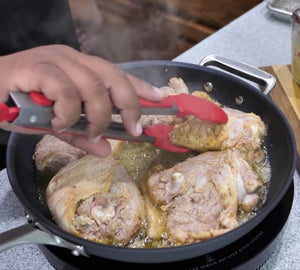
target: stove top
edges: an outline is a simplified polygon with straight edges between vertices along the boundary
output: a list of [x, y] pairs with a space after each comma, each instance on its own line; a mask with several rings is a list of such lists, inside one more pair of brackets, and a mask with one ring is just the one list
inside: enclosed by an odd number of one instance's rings
[[113, 267], [128, 267], [131, 269], [155, 268], [156, 269], [176, 269], [199, 270], [244, 270], [259, 269], [268, 259], [281, 239], [282, 234], [292, 206], [294, 190], [294, 184], [292, 183], [283, 199], [277, 206], [265, 219], [246, 235], [228, 246], [214, 252], [191, 259], [177, 262], [161, 264], [143, 264], [123, 262], [110, 260], [96, 256], [92, 256], [88, 258], [83, 256], [77, 256], [72, 255], [70, 250], [57, 247], [40, 245], [39, 247], [48, 260], [55, 269], [74, 270], [87, 269], [91, 270], [98, 269], [110, 269]]

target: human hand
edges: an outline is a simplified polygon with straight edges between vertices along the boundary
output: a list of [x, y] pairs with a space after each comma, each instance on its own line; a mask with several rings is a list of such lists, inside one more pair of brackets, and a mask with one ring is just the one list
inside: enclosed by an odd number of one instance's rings
[[[140, 116], [138, 95], [152, 101], [158, 101], [162, 99], [163, 95], [160, 90], [137, 78], [122, 71], [118, 66], [98, 57], [84, 54], [64, 45], [43, 46], [9, 55], [0, 57], [0, 99], [3, 103], [8, 97], [10, 91], [21, 91], [25, 92], [36, 91], [42, 92], [46, 97], [54, 102], [53, 109], [55, 115], [51, 122], [55, 135], [77, 147], [95, 155], [104, 156], [110, 153], [110, 146], [107, 140], [101, 137], [111, 120], [111, 100], [119, 108], [123, 123], [127, 131], [134, 136], [139, 136], [142, 132], [142, 127], [139, 121]], [[74, 124], [79, 120], [82, 104], [83, 104], [88, 122], [84, 136], [67, 135], [62, 132]], [[32, 134], [37, 132], [16, 127], [6, 122], [0, 124], [1, 128], [12, 131]]]

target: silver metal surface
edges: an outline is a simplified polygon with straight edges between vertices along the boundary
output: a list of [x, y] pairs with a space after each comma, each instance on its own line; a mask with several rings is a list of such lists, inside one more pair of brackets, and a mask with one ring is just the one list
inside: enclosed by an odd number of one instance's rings
[[214, 66], [222, 69], [253, 82], [257, 83], [262, 86], [262, 92], [266, 95], [272, 90], [276, 83], [276, 78], [272, 75], [255, 67], [249, 65], [244, 63], [235, 61], [227, 58], [215, 55], [209, 55], [203, 58], [198, 65], [205, 66]]
[[145, 142], [154, 143], [156, 139], [153, 137], [142, 134], [141, 136], [137, 137], [135, 137], [126, 132], [125, 128], [124, 127], [121, 123], [111, 122], [108, 128], [104, 134], [101, 136], [113, 139], [128, 141], [143, 142]]
[[26, 224], [13, 229], [0, 234], [0, 252], [18, 245], [27, 244], [31, 243], [38, 244], [51, 245], [66, 248], [71, 250], [73, 255], [80, 255], [89, 256], [85, 252], [84, 247], [69, 242], [49, 232], [43, 231], [37, 228], [30, 224]]
[[273, 16], [281, 20], [288, 22], [290, 22], [292, 14], [295, 9], [300, 8], [300, 1], [298, 0], [267, 0], [269, 1], [264, 0], [267, 2], [267, 7]]
[[10, 95], [11, 98], [17, 107], [21, 108], [20, 109], [19, 115], [13, 123], [15, 125], [30, 127], [51, 128], [51, 120], [54, 116], [53, 112], [52, 107], [48, 106], [39, 106], [34, 103], [31, 99], [28, 93], [18, 92], [11, 92]]
[[[173, 107], [169, 108], [153, 108], [141, 107], [140, 110], [141, 114], [144, 115], [177, 115], [179, 112], [178, 108], [174, 102]], [[115, 114], [119, 114], [120, 112], [120, 110], [118, 108], [114, 107], [112, 109], [112, 113]]]

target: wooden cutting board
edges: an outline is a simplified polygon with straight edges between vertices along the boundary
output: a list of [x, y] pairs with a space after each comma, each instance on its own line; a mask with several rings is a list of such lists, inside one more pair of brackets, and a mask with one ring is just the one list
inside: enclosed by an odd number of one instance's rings
[[272, 91], [268, 94], [271, 98], [277, 105], [285, 115], [291, 126], [294, 132], [296, 140], [298, 156], [297, 165], [297, 170], [300, 171], [300, 87], [296, 84], [292, 78], [291, 69], [291, 65], [277, 65], [279, 66], [262, 67], [261, 69], [275, 76], [277, 80], [276, 84]]

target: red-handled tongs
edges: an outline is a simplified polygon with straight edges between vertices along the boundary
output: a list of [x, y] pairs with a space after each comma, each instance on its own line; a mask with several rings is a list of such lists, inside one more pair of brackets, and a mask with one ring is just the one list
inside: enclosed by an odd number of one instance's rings
[[[52, 132], [51, 120], [54, 116], [52, 106], [52, 102], [38, 92], [30, 92], [30, 94], [19, 92], [11, 92], [9, 103], [15, 105], [11, 107], [5, 104], [0, 104], [0, 122], [5, 121], [11, 122], [12, 124], [32, 129]], [[178, 117], [183, 117], [188, 115], [192, 115], [204, 121], [208, 121], [221, 124], [227, 122], [228, 118], [226, 114], [220, 107], [209, 101], [189, 94], [180, 94], [166, 97], [159, 102], [153, 102], [140, 98], [141, 108], [141, 114], [150, 115], [175, 115]], [[114, 139], [139, 142], [149, 142], [157, 147], [174, 152], [188, 152], [189, 149], [177, 146], [171, 143], [168, 136], [174, 127], [164, 124], [159, 124], [144, 127], [143, 134], [138, 137], [134, 137], [127, 133], [124, 127], [121, 123], [111, 122], [107, 130], [103, 135], [103, 137]], [[85, 127], [87, 123], [84, 112], [77, 123], [66, 131], [66, 133], [84, 134]], [[119, 113], [119, 110], [113, 106], [113, 114]]]

